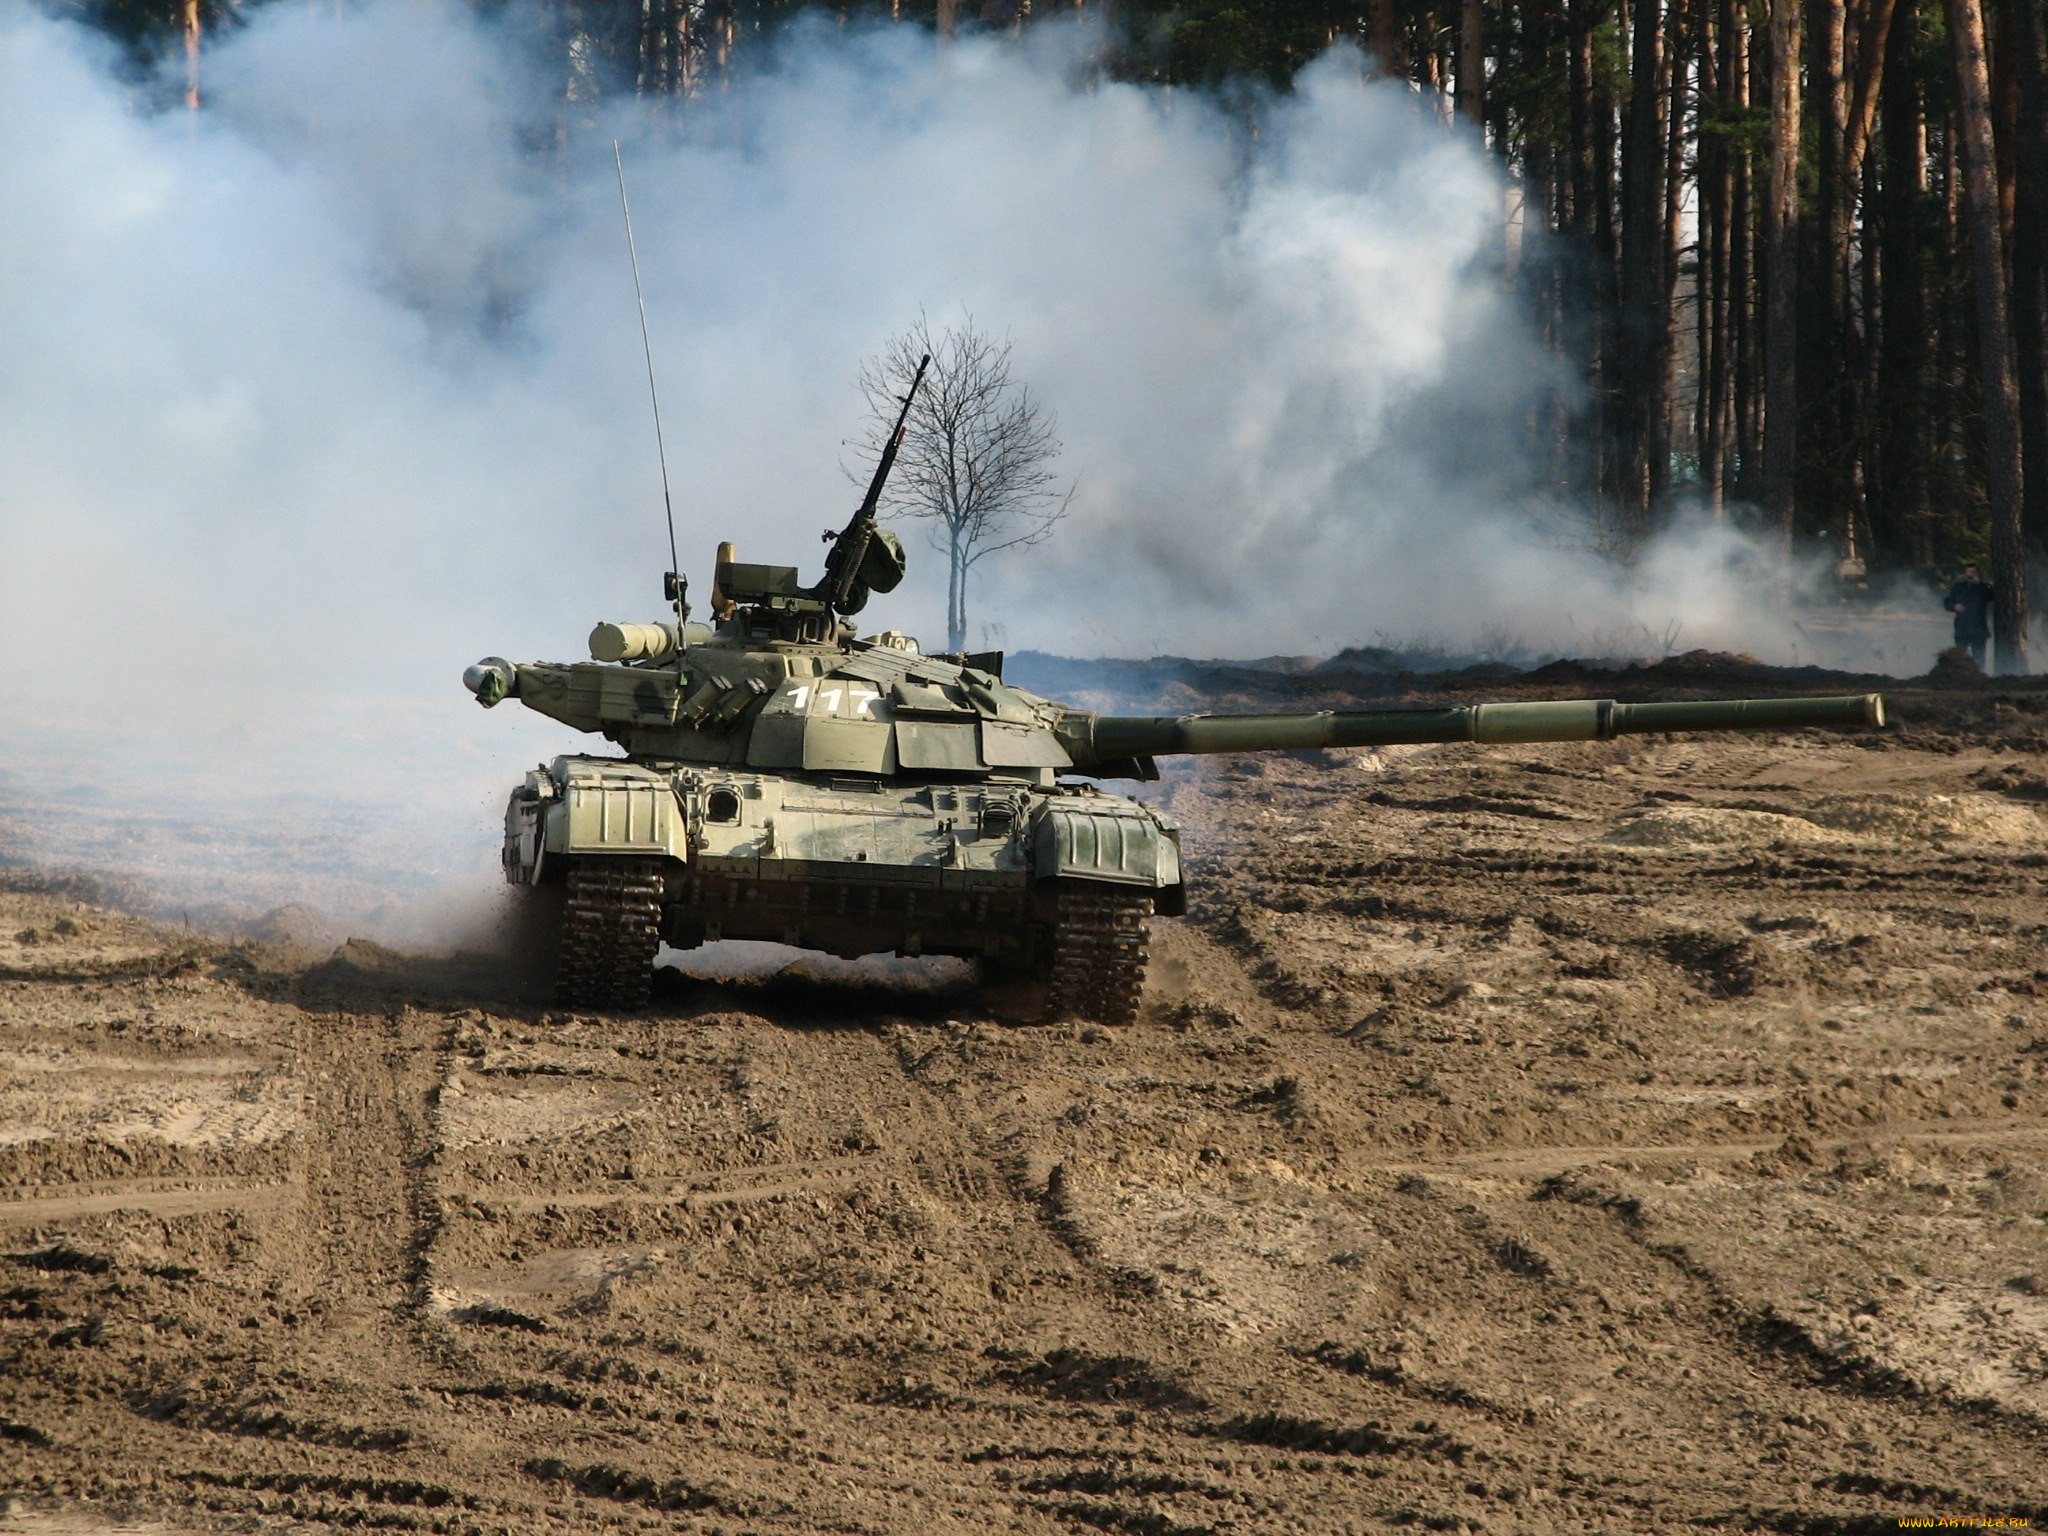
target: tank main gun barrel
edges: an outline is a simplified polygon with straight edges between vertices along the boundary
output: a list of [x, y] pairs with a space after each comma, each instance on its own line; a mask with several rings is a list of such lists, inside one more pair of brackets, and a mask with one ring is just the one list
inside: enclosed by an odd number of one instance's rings
[[1609, 699], [1490, 703], [1466, 707], [1240, 715], [1189, 715], [1177, 717], [1130, 717], [1071, 712], [1062, 717], [1056, 731], [1077, 767], [1164, 755], [1455, 742], [1501, 744], [1610, 739], [1619, 735], [1674, 731], [1763, 730], [1881, 726], [1886, 719], [1880, 694], [1687, 702], [1620, 703]]
[[462, 676], [463, 684], [486, 709], [492, 707], [518, 692], [518, 670], [515, 664], [501, 657], [487, 657], [465, 670]]

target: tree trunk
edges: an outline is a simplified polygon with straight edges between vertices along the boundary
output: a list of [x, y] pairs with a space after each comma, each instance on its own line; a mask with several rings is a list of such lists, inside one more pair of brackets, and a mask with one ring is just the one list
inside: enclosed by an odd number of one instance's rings
[[1918, 27], [1913, 7], [1897, 8], [1890, 27], [1895, 63], [1882, 104], [1883, 178], [1878, 214], [1881, 241], [1879, 447], [1877, 466], [1878, 508], [1912, 563], [1931, 566], [1934, 558], [1929, 514], [1927, 402], [1928, 318], [1921, 226], [1926, 202], [1926, 130], [1917, 80], [1908, 65]]
[[1623, 149], [1619, 335], [1622, 361], [1616, 416], [1621, 472], [1617, 505], [1626, 524], [1638, 531], [1647, 521], [1652, 504], [1659, 423], [1666, 409], [1660, 382], [1666, 374], [1660, 258], [1665, 238], [1664, 174], [1666, 153], [1661, 118], [1661, 0], [1633, 0], [1630, 96]]
[[1729, 23], [1726, 0], [1700, 0], [1698, 45], [1701, 130], [1698, 143], [1699, 222], [1696, 314], [1699, 356], [1699, 372], [1695, 418], [1702, 490], [1711, 516], [1718, 521], [1725, 515], [1731, 419], [1730, 221], [1732, 184], [1730, 147], [1725, 127], [1729, 102], [1726, 75], [1726, 45]]
[[1577, 231], [1581, 240], [1591, 245], [1594, 168], [1592, 141], [1592, 52], [1593, 6], [1589, 0], [1567, 0], [1568, 53], [1567, 64], [1567, 148], [1570, 171], [1567, 194], [1566, 225]]
[[2009, 252], [2015, 208], [2016, 168], [2014, 152], [2019, 112], [2018, 77], [2013, 67], [2015, 11], [2022, 8], [2011, 0], [1992, 0], [1983, 8], [1996, 183], [1998, 191], [2001, 235]]
[[[1747, 135], [1736, 141], [1731, 169], [1729, 278], [1732, 381], [1731, 403], [1735, 466], [1730, 492], [1744, 501], [1758, 501], [1762, 461], [1761, 346], [1756, 275], [1758, 236], [1755, 154]], [[1752, 102], [1751, 29], [1747, 0], [1726, 0], [1726, 68], [1730, 105], [1740, 111], [1745, 122]]]
[[1456, 110], [1484, 134], [1485, 127], [1485, 84], [1484, 13], [1483, 0], [1460, 0], [1460, 17], [1456, 77]]
[[1894, 17], [1898, 8], [1895, 0], [1871, 0], [1868, 12], [1860, 17], [1856, 42], [1853, 87], [1850, 96], [1844, 151], [1844, 185], [1852, 187], [1859, 185], [1874, 127], [1888, 58]]
[[1417, 45], [1412, 51], [1411, 72], [1427, 96], [1439, 93], [1443, 82], [1441, 49], [1438, 43], [1439, 30], [1434, 10], [1423, 12], [1418, 30]]
[[2015, 150], [2016, 197], [2011, 242], [2013, 273], [2013, 317], [2020, 400], [2023, 479], [2023, 531], [2030, 554], [2048, 552], [2048, 23], [2039, 4], [2018, 4], [2013, 31], [2014, 72], [2019, 96]]
[[[1928, 273], [1931, 351], [1929, 429], [1934, 434], [1928, 463], [1932, 535], [1936, 549], [1947, 555], [1973, 515], [1982, 492], [1981, 453], [1969, 443], [1970, 425], [1981, 418], [1981, 402], [1977, 394], [1969, 284], [1954, 259], [1964, 248], [1964, 216], [1957, 118], [1952, 102], [1928, 121], [1931, 132], [1938, 121], [1939, 152], [1930, 156], [1930, 164], [1938, 165], [1930, 200], [1935, 228], [1929, 238], [1929, 251], [1939, 259]], [[1952, 68], [1940, 96], [1954, 97]]]
[[968, 568], [964, 558], [967, 553], [960, 529], [954, 529], [949, 564], [948, 613], [948, 650], [956, 653], [964, 651], [966, 631], [966, 587]]
[[[1845, 36], [1841, 171], [1837, 194], [1836, 237], [1840, 239], [1837, 262], [1860, 259], [1861, 298], [1851, 305], [1845, 282], [1840, 326], [1845, 350], [1839, 419], [1849, 457], [1845, 490], [1849, 499], [1849, 538], [1854, 542], [1857, 518], [1867, 532], [1873, 529], [1869, 493], [1877, 474], [1875, 413], [1881, 379], [1878, 369], [1878, 341], [1873, 329], [1879, 276], [1877, 243], [1872, 229], [1875, 181], [1868, 152], [1889, 50], [1889, 35], [1897, 0], [1866, 0], [1865, 8], [1849, 10], [1850, 28]], [[1859, 234], [1853, 225], [1859, 204], [1863, 211], [1863, 226]], [[1845, 349], [1854, 347], [1853, 364]]]
[[1996, 666], [2001, 675], [2024, 674], [2026, 667], [2027, 575], [2020, 521], [2022, 493], [2018, 414], [2009, 312], [1983, 17], [1979, 0], [1947, 0], [1947, 12], [1958, 94], [1957, 110], [1982, 394], [1986, 484], [1990, 506]]
[[200, 0], [179, 0], [179, 20], [186, 66], [186, 85], [184, 103], [189, 110], [196, 111], [200, 108], [200, 63], [202, 24]]
[[1619, 394], [1626, 388], [1627, 365], [1620, 338], [1618, 296], [1619, 257], [1616, 195], [1619, 127], [1617, 105], [1605, 79], [1595, 69], [1589, 77], [1592, 182], [1590, 192], [1590, 226], [1594, 251], [1591, 309], [1597, 338], [1596, 386], [1598, 407], [1596, 452], [1599, 495], [1604, 512], [1611, 517], [1616, 509], [1622, 478], [1621, 436], [1617, 423]]
[[643, 9], [638, 52], [637, 91], [644, 95], [688, 96], [693, 86], [691, 21], [692, 7], [685, 0], [650, 0]]
[[[1660, 175], [1665, 210], [1657, 251], [1659, 366], [1650, 447], [1650, 499], [1653, 507], [1662, 503], [1669, 491], [1676, 417], [1674, 405], [1679, 257], [1683, 237], [1686, 177], [1685, 144], [1689, 74], [1689, 12], [1680, 0], [1674, 0], [1669, 10], [1659, 94], [1665, 150]], [[1698, 445], [1696, 437], [1689, 446], [1696, 456]]]
[[1409, 68], [1409, 61], [1397, 21], [1394, 0], [1371, 0], [1372, 48], [1384, 71], [1393, 78], [1406, 79]]
[[1595, 246], [1593, 233], [1594, 165], [1591, 88], [1593, 0], [1562, 0], [1566, 82], [1561, 185], [1559, 189], [1559, 231], [1569, 237], [1560, 243], [1557, 269], [1560, 350], [1582, 368], [1589, 385], [1591, 435], [1584, 430], [1585, 420], [1567, 422], [1568, 409], [1559, 401], [1559, 453], [1578, 492], [1599, 508], [1600, 340], [1595, 302]]
[[1613, 203], [1615, 116], [1611, 95], [1597, 71], [1594, 35], [1607, 14], [1608, 0], [1567, 0], [1568, 56], [1569, 228], [1573, 234], [1567, 283], [1570, 343], [1583, 354], [1589, 389], [1590, 433], [1581, 433], [1583, 475], [1603, 528], [1612, 511], [1614, 488], [1614, 402], [1621, 368], [1614, 325], [1615, 239]]
[[1876, 474], [1877, 448], [1874, 413], [1882, 383], [1877, 328], [1880, 309], [1881, 259], [1876, 216], [1880, 190], [1875, 157], [1863, 156], [1863, 183], [1858, 192], [1864, 217], [1855, 242], [1858, 271], [1856, 372], [1851, 393], [1854, 414], [1851, 426], [1856, 455], [1853, 465], [1854, 504], [1860, 523], [1851, 524], [1852, 541], [1868, 561], [1881, 555], [1870, 505], [1870, 490]]
[[1847, 103], [1844, 69], [1845, 0], [1805, 0], [1809, 25], [1807, 83], [1817, 171], [1813, 215], [1804, 221], [1800, 273], [1801, 330], [1798, 360], [1799, 440], [1795, 482], [1799, 509], [1811, 527], [1816, 521], [1831, 532], [1838, 554], [1844, 556], [1855, 514], [1851, 493], [1847, 355], [1852, 324], [1847, 301], [1853, 190], [1842, 185]]
[[1798, 176], [1800, 144], [1799, 0], [1770, 0], [1770, 53], [1771, 146], [1766, 227], [1764, 483], [1767, 517], [1783, 548], [1789, 554], [1795, 516], [1798, 421], [1798, 246], [1801, 226]]

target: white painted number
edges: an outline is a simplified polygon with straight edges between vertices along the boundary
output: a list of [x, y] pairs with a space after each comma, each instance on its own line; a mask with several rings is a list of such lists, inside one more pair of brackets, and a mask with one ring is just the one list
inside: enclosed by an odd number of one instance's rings
[[[841, 715], [844, 706], [850, 703], [852, 714], [857, 718], [874, 718], [874, 706], [882, 696], [878, 690], [865, 686], [834, 684], [817, 688], [817, 700], [822, 714]], [[811, 685], [798, 685], [792, 694], [790, 706], [793, 712], [804, 712], [811, 695]]]

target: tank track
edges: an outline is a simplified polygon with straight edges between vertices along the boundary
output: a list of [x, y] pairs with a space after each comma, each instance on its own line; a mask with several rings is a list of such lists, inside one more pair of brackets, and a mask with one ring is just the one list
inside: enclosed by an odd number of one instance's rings
[[1109, 1025], [1133, 1024], [1138, 1016], [1149, 952], [1147, 948], [1153, 899], [1150, 894], [1097, 888], [1061, 889], [1057, 897], [1046, 1005], [1047, 1018], [1071, 1015]]
[[660, 939], [663, 881], [658, 860], [586, 859], [572, 863], [567, 873], [568, 895], [562, 925], [555, 990], [556, 1000], [571, 1006], [631, 1009], [645, 1005], [651, 994], [653, 965]]

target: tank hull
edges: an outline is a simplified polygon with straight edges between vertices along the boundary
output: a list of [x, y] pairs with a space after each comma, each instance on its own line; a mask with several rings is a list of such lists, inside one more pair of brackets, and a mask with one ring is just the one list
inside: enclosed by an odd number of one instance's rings
[[[593, 894], [571, 900], [613, 905], [604, 920], [616, 920], [619, 902], [646, 903], [659, 940], [681, 950], [724, 939], [767, 940], [845, 957], [882, 953], [967, 956], [1010, 970], [1043, 969], [1057, 944], [1064, 898], [1090, 890], [1172, 914], [1185, 909], [1177, 827], [1168, 817], [1128, 799], [1081, 785], [1046, 786], [1022, 780], [926, 781], [707, 769], [699, 765], [566, 756], [530, 774], [508, 803], [502, 865], [509, 882], [535, 888], [587, 881]], [[633, 871], [630, 894], [601, 881], [606, 869]], [[615, 1001], [608, 982], [593, 1001]]]

